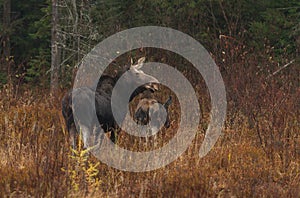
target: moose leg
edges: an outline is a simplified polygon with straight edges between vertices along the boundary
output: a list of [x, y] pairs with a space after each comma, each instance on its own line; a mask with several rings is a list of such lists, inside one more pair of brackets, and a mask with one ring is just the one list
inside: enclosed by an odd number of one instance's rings
[[105, 134], [102, 128], [100, 127], [95, 127], [94, 130], [93, 135], [94, 133], [94, 142], [93, 146], [101, 147], [104, 137], [105, 139]]
[[117, 142], [116, 141], [116, 134], [114, 133], [116, 133], [114, 129], [113, 131], [112, 129], [110, 138], [113, 143]]
[[76, 129], [74, 125], [72, 125], [69, 131], [70, 135], [69, 133], [69, 139], [73, 150], [76, 150], [77, 148], [77, 134], [78, 136]]
[[83, 148], [86, 149], [90, 146], [89, 142], [90, 138], [89, 134], [90, 135], [89, 131], [90, 131], [88, 127], [84, 126], [81, 126], [82, 140], [83, 140], [84, 146]]

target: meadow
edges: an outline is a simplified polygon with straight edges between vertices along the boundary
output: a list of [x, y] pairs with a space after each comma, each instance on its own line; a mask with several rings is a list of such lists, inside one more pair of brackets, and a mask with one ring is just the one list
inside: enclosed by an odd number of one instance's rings
[[[152, 171], [141, 173], [135, 173], [122, 171], [112, 168], [101, 162], [80, 147], [76, 151], [72, 150], [68, 140], [68, 133], [61, 112], [61, 99], [66, 90], [62, 90], [59, 97], [50, 97], [47, 90], [23, 88], [4, 86], [0, 92], [0, 197], [150, 197], [297, 197], [300, 193], [300, 168], [299, 99], [300, 94], [298, 77], [291, 78], [300, 71], [296, 68], [290, 73], [280, 78], [273, 78], [266, 82], [264, 77], [256, 77], [251, 71], [243, 78], [239, 78], [241, 71], [234, 72], [225, 78], [228, 102], [227, 118], [221, 136], [214, 147], [204, 158], [200, 158], [198, 154], [209, 121], [210, 101], [206, 90], [198, 95], [202, 111], [202, 116], [196, 137], [191, 145], [177, 160], [162, 168]], [[177, 116], [181, 113], [176, 100], [170, 107], [171, 127], [163, 130], [158, 135], [156, 146], [160, 146], [166, 143], [176, 132], [178, 125]], [[155, 140], [150, 138], [148, 143], [143, 140], [138, 140], [121, 131], [118, 141], [119, 145], [127, 146], [136, 151], [154, 149], [151, 144]], [[156, 96], [163, 100], [171, 93], [169, 89], [164, 89]], [[206, 87], [201, 80], [194, 83], [198, 93]]]

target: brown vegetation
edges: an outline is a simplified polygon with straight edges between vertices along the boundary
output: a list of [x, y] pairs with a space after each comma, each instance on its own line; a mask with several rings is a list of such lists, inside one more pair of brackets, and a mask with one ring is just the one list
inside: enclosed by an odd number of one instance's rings
[[[130, 197], [136, 197], [141, 195], [147, 197], [297, 197], [300, 193], [300, 173], [299, 100], [300, 96], [299, 83], [299, 67], [295, 66], [273, 76], [268, 76], [268, 65], [266, 61], [265, 70], [259, 70], [256, 58], [251, 57], [238, 64], [234, 64], [230, 67], [226, 68], [230, 63], [223, 64], [221, 69], [227, 89], [228, 105], [227, 118], [223, 132], [217, 143], [205, 158], [199, 158], [198, 153], [209, 119], [209, 96], [202, 81], [190, 75], [194, 72], [181, 71], [190, 79], [198, 94], [202, 112], [201, 124], [195, 140], [185, 153], [174, 162], [163, 168], [153, 171], [142, 173], [123, 172], [109, 167], [91, 156], [87, 157], [81, 147], [76, 151], [72, 151], [68, 141], [68, 136], [62, 116], [59, 99], [49, 98], [45, 91], [28, 90], [17, 93], [15, 89], [10, 87], [4, 87], [0, 93], [0, 192], [0, 196], [24, 197], [29, 195], [37, 197], [76, 197], [80, 196], [95, 197]], [[170, 107], [170, 114], [171, 126], [158, 134], [158, 146], [166, 142], [176, 133], [180, 111], [175, 95], [174, 102]], [[124, 132], [120, 135], [118, 144], [125, 147], [129, 145], [133, 150], [144, 150], [140, 143]], [[172, 93], [167, 88], [156, 94], [159, 100], [164, 101]], [[145, 143], [147, 151], [152, 145]]]

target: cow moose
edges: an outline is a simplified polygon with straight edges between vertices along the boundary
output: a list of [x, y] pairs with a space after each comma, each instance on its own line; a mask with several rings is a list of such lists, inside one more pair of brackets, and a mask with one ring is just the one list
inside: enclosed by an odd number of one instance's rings
[[[76, 130], [74, 113], [77, 111], [84, 115], [82, 120], [76, 120], [80, 128], [83, 139], [84, 147], [86, 148], [90, 146], [89, 138], [91, 134], [100, 133], [99, 127], [101, 127], [105, 133], [111, 131], [110, 140], [115, 143], [116, 137], [114, 131], [118, 128], [112, 112], [111, 103], [112, 90], [120, 77], [125, 71], [118, 73], [115, 77], [108, 75], [102, 75], [97, 85], [96, 92], [94, 92], [90, 87], [82, 87], [71, 90], [62, 98], [62, 113], [66, 123], [67, 130], [69, 131], [70, 139], [73, 149], [76, 149], [76, 142], [79, 132]], [[132, 64], [125, 70], [127, 73], [125, 81], [121, 86], [125, 86], [123, 90], [128, 90], [128, 87], [137, 87], [130, 97], [129, 102], [137, 95], [147, 90], [147, 91], [154, 92], [158, 90], [158, 80], [152, 76], [145, 74], [141, 69], [146, 58], [141, 58], [136, 65]], [[100, 126], [91, 125], [91, 123], [95, 123], [95, 112]], [[91, 104], [93, 99], [95, 100], [95, 108], [90, 108]], [[150, 82], [139, 87], [137, 86], [144, 83], [141, 82]], [[123, 93], [117, 93], [117, 95], [121, 97]]]
[[[137, 123], [141, 125], [145, 125], [149, 124], [151, 118], [157, 120], [152, 120], [153, 125], [152, 125], [150, 130], [152, 134], [158, 130], [160, 126], [163, 115], [160, 110], [158, 105], [156, 104], [161, 103], [156, 100], [156, 99], [146, 97], [148, 98], [143, 98], [139, 103], [134, 114], [134, 119]], [[172, 102], [172, 98], [170, 95], [168, 99], [163, 105], [165, 109], [167, 114], [166, 115], [166, 119], [164, 125], [165, 129], [170, 127], [170, 123], [169, 114], [168, 108]]]

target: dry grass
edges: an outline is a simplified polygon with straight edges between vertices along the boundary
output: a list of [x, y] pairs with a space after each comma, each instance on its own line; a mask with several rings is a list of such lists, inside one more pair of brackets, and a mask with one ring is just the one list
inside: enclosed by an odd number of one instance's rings
[[[208, 121], [208, 104], [203, 106], [203, 119], [197, 135], [193, 143], [184, 154], [172, 163], [165, 167], [151, 172], [139, 173], [124, 172], [112, 168], [96, 160], [93, 156], [87, 157], [81, 147], [73, 156], [71, 151], [60, 110], [59, 99], [54, 99], [44, 94], [28, 91], [15, 95], [10, 87], [3, 88], [0, 93], [0, 196], [23, 197], [27, 196], [42, 197], [76, 197], [80, 196], [93, 197], [135, 197], [139, 196], [148, 197], [297, 197], [300, 193], [300, 150], [299, 127], [299, 88], [283, 88], [275, 82], [265, 85], [257, 80], [251, 85], [255, 87], [256, 93], [249, 93], [241, 97], [235, 84], [230, 85], [228, 115], [223, 134], [213, 149], [206, 157], [199, 159], [198, 153]], [[160, 141], [165, 142], [173, 136], [178, 124], [175, 120], [170, 128], [162, 132]], [[125, 145], [131, 143], [136, 150], [142, 149], [127, 135], [121, 132], [119, 145]], [[173, 106], [170, 110], [175, 117], [181, 112]], [[228, 84], [237, 80], [233, 77], [241, 75], [237, 73], [229, 79], [225, 79]]]

